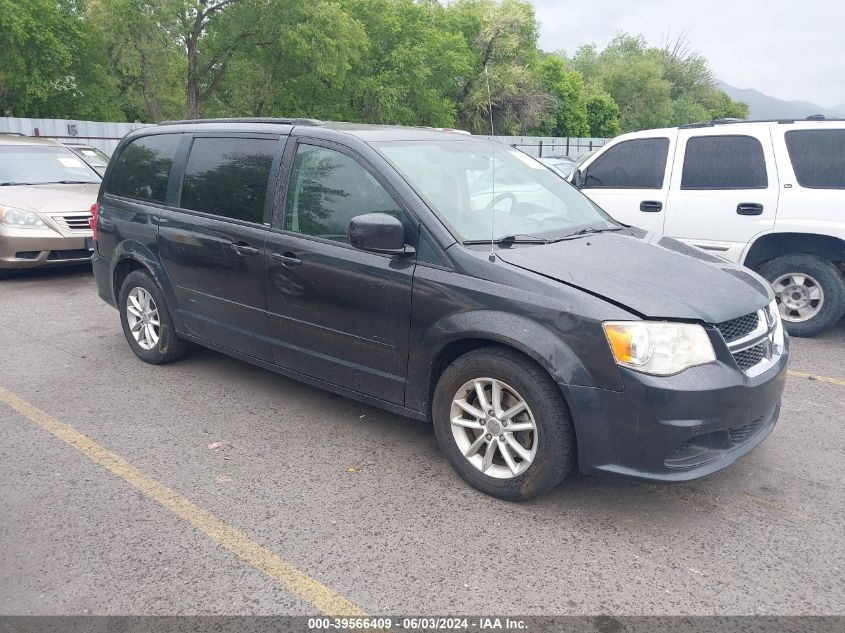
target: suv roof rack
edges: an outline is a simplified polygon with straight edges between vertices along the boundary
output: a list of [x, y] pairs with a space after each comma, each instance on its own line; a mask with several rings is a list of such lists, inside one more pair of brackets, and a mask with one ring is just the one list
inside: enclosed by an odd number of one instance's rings
[[691, 123], [679, 126], [679, 129], [701, 128], [706, 127], [713, 127], [719, 125], [725, 125], [741, 123], [767, 123], [788, 124], [802, 122], [845, 121], [845, 118], [829, 118], [821, 114], [817, 114], [802, 118], [764, 119], [751, 119], [751, 120], [735, 118], [721, 118], [706, 122]]
[[158, 125], [177, 125], [199, 123], [242, 123], [265, 124], [299, 125], [306, 126], [320, 126], [325, 125], [323, 121], [305, 118], [247, 117], [231, 117], [229, 118], [195, 119], [177, 120], [172, 120], [159, 122]]

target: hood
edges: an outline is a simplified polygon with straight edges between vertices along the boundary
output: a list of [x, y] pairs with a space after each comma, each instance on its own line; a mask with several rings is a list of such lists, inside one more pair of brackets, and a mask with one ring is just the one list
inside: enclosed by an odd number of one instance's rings
[[772, 291], [765, 282], [754, 273], [671, 238], [657, 238], [654, 234], [631, 228], [622, 233], [599, 233], [552, 244], [502, 248], [497, 251], [498, 257], [509, 264], [534, 272], [583, 290], [649, 318], [688, 319], [719, 323], [756, 311], [770, 301]]
[[0, 205], [9, 206], [32, 211], [50, 213], [56, 213], [80, 211], [88, 211], [96, 201], [100, 184], [95, 182], [88, 184], [52, 184], [21, 186], [10, 186], [0, 187]]

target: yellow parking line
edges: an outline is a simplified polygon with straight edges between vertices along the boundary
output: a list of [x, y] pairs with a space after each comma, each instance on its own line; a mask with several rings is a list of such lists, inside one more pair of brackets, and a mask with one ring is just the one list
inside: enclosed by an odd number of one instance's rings
[[809, 379], [817, 381], [841, 386], [845, 386], [845, 380], [821, 375], [817, 375], [808, 373], [789, 370], [787, 373], [791, 377]]
[[164, 485], [147, 476], [144, 472], [77, 431], [0, 386], [0, 401], [67, 444], [78, 450], [91, 460], [112, 472], [151, 499], [172, 512], [253, 567], [283, 585], [324, 614], [362, 616], [366, 613], [328, 587], [317, 581], [245, 535], [224, 523], [213, 515]]

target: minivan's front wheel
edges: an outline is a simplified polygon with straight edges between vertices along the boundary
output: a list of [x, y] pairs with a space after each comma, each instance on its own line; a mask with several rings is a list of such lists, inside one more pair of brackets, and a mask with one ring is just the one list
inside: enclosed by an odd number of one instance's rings
[[473, 351], [457, 359], [443, 372], [436, 389], [432, 411], [435, 430], [439, 445], [458, 474], [471, 485], [488, 494], [510, 501], [528, 500], [550, 490], [566, 477], [574, 464], [574, 435], [568, 411], [559, 389], [543, 369], [522, 355], [500, 347], [488, 347]]
[[792, 335], [802, 337], [810, 337], [823, 332], [834, 326], [845, 313], [845, 280], [835, 265], [814, 255], [800, 254], [780, 257], [763, 264], [759, 272], [772, 284], [781, 316], [788, 332]]
[[119, 306], [121, 321], [126, 339], [133, 351], [141, 360], [153, 364], [162, 364], [176, 360], [185, 354], [187, 343], [177, 337], [169, 312], [162, 293], [155, 281], [144, 271], [136, 270], [129, 274], [121, 287], [119, 295]]

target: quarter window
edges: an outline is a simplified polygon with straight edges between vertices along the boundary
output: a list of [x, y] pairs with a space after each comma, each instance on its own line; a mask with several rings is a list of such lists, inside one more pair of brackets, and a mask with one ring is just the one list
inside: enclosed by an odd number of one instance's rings
[[788, 151], [798, 183], [801, 187], [827, 189], [845, 189], [845, 130], [794, 130], [786, 133], [785, 138]]
[[144, 137], [132, 141], [120, 154], [114, 164], [106, 189], [107, 193], [132, 198], [164, 203], [166, 200], [170, 170], [181, 138], [180, 134], [164, 134]]
[[273, 159], [279, 143], [274, 139], [261, 139], [228, 137], [224, 138], [194, 138], [186, 166], [182, 189], [180, 207], [224, 217], [256, 223], [263, 223], [266, 196]]
[[586, 170], [583, 188], [651, 189], [662, 189], [669, 148], [669, 138], [652, 138], [625, 141], [613, 146], [595, 160]]
[[285, 229], [294, 232], [348, 243], [348, 225], [355, 216], [370, 213], [386, 213], [401, 219], [403, 214], [395, 201], [371, 174], [359, 163], [345, 154], [326, 148], [301, 144], [297, 149], [288, 190], [284, 224]]
[[690, 137], [687, 142], [682, 175], [681, 189], [696, 190], [766, 189], [768, 182], [764, 152], [760, 141], [753, 137], [736, 135]]

